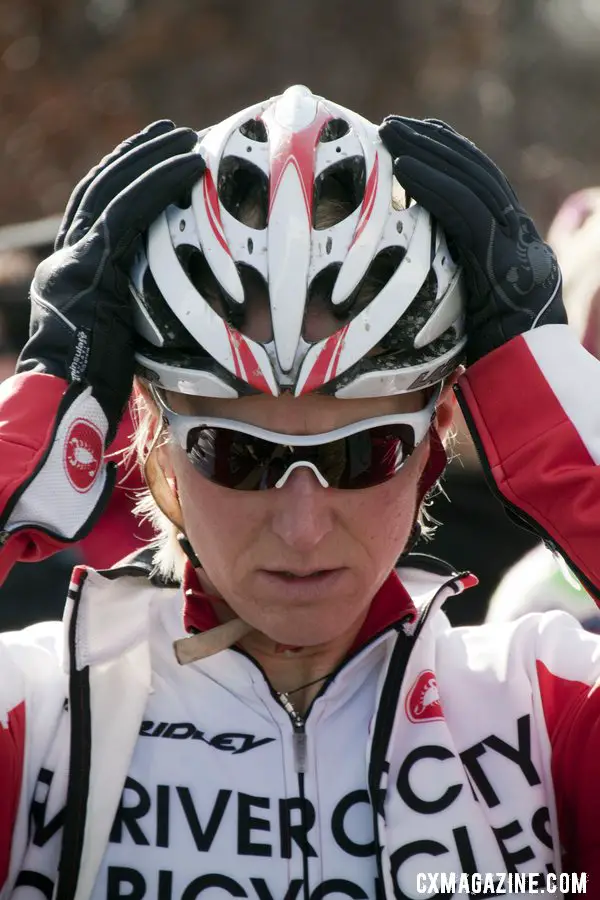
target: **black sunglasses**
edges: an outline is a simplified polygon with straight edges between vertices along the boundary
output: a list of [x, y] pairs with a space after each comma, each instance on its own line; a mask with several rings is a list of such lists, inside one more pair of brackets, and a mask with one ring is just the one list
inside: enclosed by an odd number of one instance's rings
[[252, 491], [282, 487], [293, 470], [301, 466], [310, 468], [322, 486], [340, 489], [365, 489], [387, 481], [395, 476], [428, 432], [439, 395], [437, 391], [424, 408], [416, 412], [384, 416], [352, 423], [330, 432], [312, 435], [296, 435], [282, 434], [230, 419], [182, 415], [170, 409], [157, 391], [153, 391], [174, 438], [185, 451], [193, 467], [212, 483], [235, 490]]

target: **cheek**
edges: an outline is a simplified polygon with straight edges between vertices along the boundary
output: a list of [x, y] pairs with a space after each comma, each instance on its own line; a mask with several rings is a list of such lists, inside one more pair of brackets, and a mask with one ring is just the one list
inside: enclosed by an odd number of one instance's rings
[[171, 458], [186, 535], [207, 569], [218, 567], [232, 570], [241, 552], [256, 539], [263, 526], [263, 516], [254, 495], [247, 496], [212, 484], [196, 472], [179, 449], [175, 448]]
[[390, 481], [354, 495], [352, 508], [348, 507], [344, 520], [345, 527], [363, 546], [368, 552], [372, 559], [380, 561], [378, 566], [392, 568], [410, 536], [417, 510], [418, 490], [419, 482], [427, 457], [426, 448], [415, 453], [402, 471]]

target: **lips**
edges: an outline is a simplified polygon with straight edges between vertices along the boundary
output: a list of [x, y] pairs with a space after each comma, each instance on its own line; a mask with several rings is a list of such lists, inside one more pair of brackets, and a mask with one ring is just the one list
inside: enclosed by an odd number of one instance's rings
[[302, 571], [296, 570], [265, 570], [268, 574], [290, 580], [299, 579], [308, 579], [326, 576], [343, 570], [340, 568], [331, 568], [327, 569], [315, 569]]
[[263, 569], [257, 573], [263, 588], [274, 590], [288, 601], [315, 599], [324, 594], [339, 590], [345, 582], [349, 573], [349, 569], [345, 567], [336, 568], [301, 570], [273, 570]]

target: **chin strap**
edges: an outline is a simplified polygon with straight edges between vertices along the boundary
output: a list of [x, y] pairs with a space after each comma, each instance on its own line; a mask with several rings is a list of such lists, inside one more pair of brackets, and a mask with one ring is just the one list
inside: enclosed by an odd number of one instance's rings
[[177, 540], [179, 545], [194, 569], [202, 568], [202, 565], [191, 544], [185, 535], [180, 532], [177, 536]]

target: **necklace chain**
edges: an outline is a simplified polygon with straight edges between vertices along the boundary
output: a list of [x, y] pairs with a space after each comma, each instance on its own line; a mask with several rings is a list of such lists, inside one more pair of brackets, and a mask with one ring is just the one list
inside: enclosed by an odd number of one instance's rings
[[291, 690], [278, 692], [277, 693], [279, 697], [292, 695], [308, 687], [319, 683], [329, 678], [332, 672], [330, 672], [320, 677], [303, 684]]

